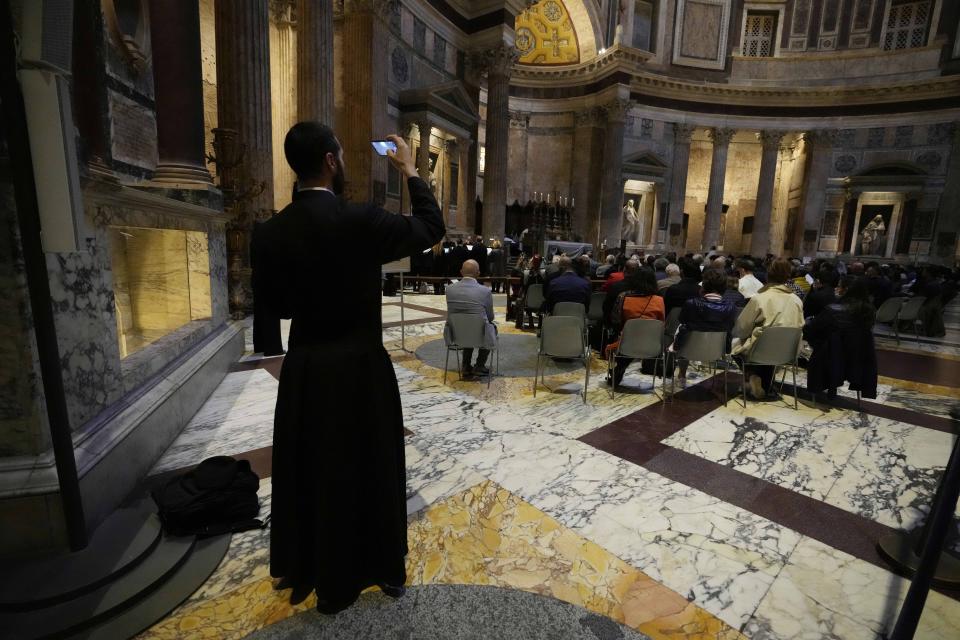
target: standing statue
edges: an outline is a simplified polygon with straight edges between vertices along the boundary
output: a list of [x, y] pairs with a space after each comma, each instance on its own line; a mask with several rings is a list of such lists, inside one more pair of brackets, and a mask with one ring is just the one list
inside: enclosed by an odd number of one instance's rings
[[623, 213], [626, 223], [621, 238], [635, 243], [640, 221], [639, 215], [634, 206], [634, 199], [629, 199], [623, 209]]
[[860, 235], [861, 255], [880, 255], [882, 251], [886, 236], [885, 224], [882, 215], [876, 215], [866, 226], [863, 230]]

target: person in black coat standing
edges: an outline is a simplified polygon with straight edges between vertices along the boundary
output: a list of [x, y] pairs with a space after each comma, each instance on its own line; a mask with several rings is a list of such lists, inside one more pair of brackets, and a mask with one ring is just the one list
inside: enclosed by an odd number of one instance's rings
[[[272, 478], [271, 575], [282, 579], [277, 588], [293, 588], [292, 602], [302, 601], [315, 589], [318, 610], [330, 614], [350, 606], [365, 588], [376, 585], [393, 598], [403, 594], [407, 548], [404, 430], [399, 391], [392, 363], [382, 343], [380, 265], [425, 250], [440, 240], [445, 232], [441, 211], [427, 183], [417, 176], [413, 156], [402, 137], [389, 136], [398, 148], [388, 159], [408, 180], [413, 216], [393, 215], [374, 205], [352, 205], [343, 201], [344, 170], [341, 146], [332, 129], [316, 122], [300, 122], [288, 132], [284, 147], [288, 162], [297, 175], [300, 187], [292, 204], [261, 226], [252, 248], [256, 258], [252, 284], [260, 305], [279, 317], [292, 319], [288, 350], [282, 365], [274, 423]], [[366, 242], [371, 259], [352, 267], [351, 286], [340, 292], [348, 317], [330, 312], [328, 282], [324, 275], [332, 264], [352, 264], [355, 258], [352, 248], [359, 238]]]
[[876, 398], [878, 370], [873, 330], [875, 309], [869, 299], [869, 292], [864, 278], [851, 275], [841, 277], [837, 287], [838, 301], [828, 305], [803, 327], [803, 335], [813, 349], [808, 366], [807, 389], [815, 394], [826, 391], [830, 400], [836, 396], [836, 390], [846, 381], [850, 390], [860, 391], [863, 397]]

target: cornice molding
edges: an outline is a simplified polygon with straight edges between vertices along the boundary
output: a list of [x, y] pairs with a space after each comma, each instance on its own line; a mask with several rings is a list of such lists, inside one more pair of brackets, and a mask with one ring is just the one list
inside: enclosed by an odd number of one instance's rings
[[625, 71], [634, 73], [653, 56], [649, 53], [636, 49], [622, 47], [618, 45], [608, 50], [604, 55], [573, 65], [561, 65], [541, 66], [516, 64], [511, 80], [512, 85], [529, 87], [546, 86], [552, 87], [561, 86], [572, 86], [591, 83], [616, 71]]
[[897, 84], [860, 86], [836, 85], [817, 87], [754, 87], [712, 83], [698, 83], [640, 73], [634, 76], [631, 86], [633, 90], [649, 95], [676, 100], [756, 106], [828, 106], [890, 102], [895, 103], [955, 97], [960, 98], [960, 76], [950, 76]]

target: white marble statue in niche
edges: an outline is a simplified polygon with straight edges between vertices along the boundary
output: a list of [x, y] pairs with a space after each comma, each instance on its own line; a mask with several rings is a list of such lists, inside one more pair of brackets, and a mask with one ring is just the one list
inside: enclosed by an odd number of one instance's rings
[[640, 217], [634, 205], [634, 199], [629, 199], [623, 208], [623, 212], [625, 224], [621, 238], [635, 243], [638, 230], [639, 230]]
[[864, 228], [860, 235], [861, 255], [881, 255], [886, 237], [886, 227], [882, 215], [876, 215]]

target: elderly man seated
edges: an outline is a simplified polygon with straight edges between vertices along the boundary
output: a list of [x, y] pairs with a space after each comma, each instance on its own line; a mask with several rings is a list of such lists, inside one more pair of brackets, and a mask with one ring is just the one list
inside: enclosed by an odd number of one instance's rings
[[[484, 316], [486, 320], [484, 340], [485, 348], [479, 348], [475, 364], [471, 365], [473, 348], [463, 348], [462, 376], [466, 378], [474, 375], [489, 375], [489, 369], [485, 366], [490, 350], [495, 347], [497, 339], [497, 330], [494, 321], [492, 290], [476, 281], [480, 271], [478, 262], [471, 259], [465, 261], [461, 268], [462, 280], [446, 287], [447, 316], [455, 314], [475, 314]], [[444, 330], [444, 337], [447, 344], [454, 342], [451, 328], [448, 322]]]

